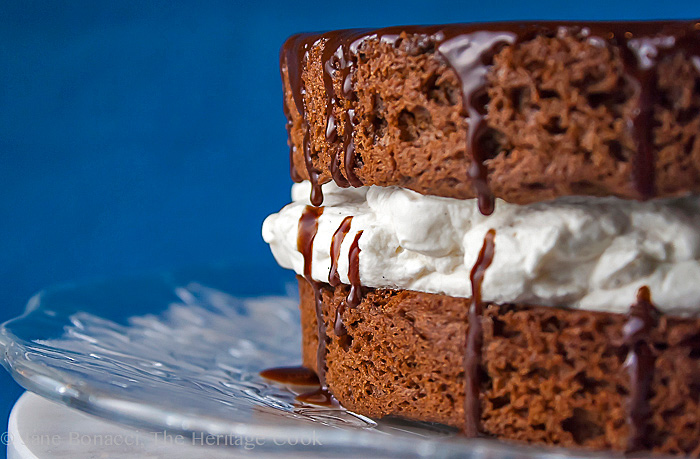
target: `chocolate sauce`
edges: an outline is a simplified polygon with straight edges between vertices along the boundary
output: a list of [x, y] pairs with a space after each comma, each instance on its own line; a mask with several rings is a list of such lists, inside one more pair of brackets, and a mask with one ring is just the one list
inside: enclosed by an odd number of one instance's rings
[[[421, 36], [419, 42], [434, 44], [425, 49], [435, 49], [460, 78], [464, 114], [467, 118], [468, 128], [466, 143], [467, 156], [471, 159], [468, 176], [474, 188], [482, 214], [490, 214], [493, 210], [494, 197], [489, 185], [486, 163], [490, 156], [480, 141], [487, 128], [486, 78], [494, 56], [502, 46], [525, 42], [541, 35], [551, 37], [564, 33], [580, 36], [594, 44], [609, 47], [622, 57], [625, 77], [636, 87], [636, 105], [627, 129], [638, 146], [632, 165], [632, 179], [640, 199], [649, 199], [656, 195], [654, 175], [655, 158], [653, 105], [659, 99], [657, 83], [658, 62], [677, 53], [684, 53], [688, 59], [698, 60], [700, 45], [700, 24], [696, 21], [665, 21], [661, 22], [526, 22], [393, 27], [374, 30], [344, 30], [315, 35], [294, 35], [284, 45], [283, 52], [287, 57], [287, 72], [290, 89], [299, 109], [303, 114], [301, 66], [311, 45], [319, 40], [324, 40], [322, 58], [326, 96], [326, 138], [329, 143], [336, 143], [338, 137], [334, 106], [343, 106], [348, 119], [344, 120], [342, 147], [334, 146], [330, 170], [338, 186], [362, 186], [355, 173], [356, 163], [352, 132], [357, 120], [353, 120], [355, 98], [351, 80], [358, 64], [358, 52], [366, 40], [378, 40], [399, 46], [402, 33]], [[341, 104], [333, 85], [334, 77], [340, 79], [345, 104]], [[344, 152], [345, 178], [339, 172], [339, 153]], [[304, 157], [309, 168], [311, 153], [305, 147]], [[310, 180], [318, 187], [318, 171]]]
[[339, 404], [328, 390], [324, 387], [320, 387], [319, 389], [301, 394], [295, 397], [296, 400], [302, 403], [324, 406], [338, 406]]
[[305, 164], [307, 169], [307, 171], [312, 187], [310, 198], [310, 202], [315, 206], [321, 206], [323, 202], [323, 193], [318, 179], [320, 172], [313, 166], [310, 139], [310, 135], [308, 121], [304, 121], [305, 129], [303, 144]]
[[303, 275], [312, 287], [314, 294], [318, 341], [317, 356], [317, 374], [321, 385], [325, 387], [325, 373], [326, 341], [327, 337], [325, 324], [322, 313], [322, 302], [320, 284], [313, 279], [311, 273], [312, 264], [313, 244], [318, 228], [318, 218], [323, 214], [323, 207], [318, 207], [306, 206], [300, 218], [298, 225], [297, 248], [302, 255], [304, 260]]
[[295, 166], [294, 161], [294, 155], [296, 148], [294, 144], [291, 139], [291, 135], [293, 124], [290, 112], [286, 102], [286, 97], [283, 100], [283, 112], [287, 120], [286, 124], [286, 128], [288, 137], [289, 149], [290, 147], [289, 156], [290, 175], [294, 183], [300, 183], [303, 179], [299, 174]]
[[694, 35], [685, 31], [673, 35], [637, 36], [630, 32], [618, 35], [616, 39], [623, 45], [620, 49], [626, 76], [635, 86], [637, 101], [635, 112], [632, 116], [628, 128], [631, 136], [636, 143], [637, 149], [632, 166], [632, 179], [639, 197], [644, 200], [652, 198], [656, 195], [655, 176], [655, 149], [653, 131], [655, 124], [653, 109], [660, 96], [658, 92], [658, 62], [675, 52], [684, 51], [687, 57], [692, 58], [688, 54], [695, 53], [695, 57], [700, 54], [697, 32], [698, 28], [696, 23], [693, 28], [696, 32]]
[[359, 305], [362, 300], [362, 287], [359, 272], [359, 253], [360, 255], [359, 241], [363, 231], [358, 231], [349, 250], [349, 264], [348, 277], [351, 285], [350, 290], [345, 300], [341, 302], [336, 311], [334, 326], [334, 333], [341, 338], [347, 335], [347, 331], [342, 320], [342, 316], [346, 309], [352, 309]]
[[[320, 172], [313, 165], [309, 123], [303, 98], [305, 87], [301, 73], [303, 64], [308, 60], [308, 53], [311, 47], [318, 39], [312, 34], [298, 34], [289, 38], [281, 52], [287, 66], [287, 75], [290, 87], [297, 110], [302, 119], [303, 140], [302, 146], [304, 161], [312, 188], [310, 200], [314, 206], [320, 206], [323, 201], [322, 189], [318, 179]], [[293, 174], [291, 179], [299, 178], [292, 159], [290, 169]], [[290, 153], [294, 153], [293, 149]]]
[[298, 226], [297, 249], [302, 255], [304, 260], [304, 269], [303, 274], [306, 279], [310, 281], [312, 279], [311, 275], [313, 248], [313, 244], [318, 228], [318, 220], [323, 212], [323, 208], [318, 207], [306, 206], [299, 220]]
[[272, 381], [295, 386], [319, 386], [320, 384], [318, 376], [314, 371], [302, 366], [298, 366], [294, 367], [277, 367], [264, 370], [260, 372], [261, 376]]
[[480, 31], [457, 36], [440, 44], [438, 50], [447, 61], [459, 77], [461, 84], [463, 109], [467, 116], [468, 128], [466, 150], [471, 156], [471, 163], [467, 172], [477, 197], [478, 207], [482, 215], [490, 215], [494, 210], [495, 199], [488, 183], [488, 172], [484, 162], [488, 159], [488, 154], [481, 145], [479, 141], [486, 130], [485, 116], [488, 110], [485, 104], [486, 77], [490, 67], [490, 61], [498, 48], [515, 42], [517, 36], [511, 32]]
[[262, 377], [275, 382], [293, 386], [317, 386], [316, 389], [299, 394], [295, 398], [298, 402], [323, 406], [338, 406], [339, 404], [328, 390], [320, 385], [319, 378], [315, 372], [303, 366], [295, 367], [279, 367], [267, 369], [260, 372]]
[[332, 287], [336, 287], [341, 283], [337, 268], [338, 268], [338, 260], [342, 243], [351, 226], [352, 216], [349, 216], [344, 218], [332, 238], [330, 249], [331, 261], [331, 265], [329, 273], [329, 283]]
[[361, 187], [363, 184], [356, 175], [354, 171], [356, 164], [356, 160], [354, 140], [352, 136], [354, 129], [354, 125], [358, 123], [356, 119], [354, 109], [348, 109], [346, 112], [346, 133], [344, 136], [343, 145], [345, 169], [345, 172], [348, 178], [348, 182], [355, 187]]
[[656, 326], [659, 316], [659, 312], [652, 303], [648, 286], [643, 286], [638, 290], [636, 303], [630, 306], [628, 317], [623, 329], [623, 340], [628, 349], [627, 357], [624, 366], [628, 373], [630, 380], [630, 390], [627, 409], [627, 422], [629, 429], [627, 448], [628, 452], [643, 449], [648, 427], [647, 422], [651, 414], [651, 409], [649, 403], [649, 397], [654, 370], [655, 358], [649, 343], [651, 330]]
[[360, 304], [362, 297], [362, 287], [359, 272], [359, 253], [360, 255], [359, 241], [364, 231], [358, 231], [349, 250], [349, 267], [348, 276], [351, 286], [346, 302], [349, 308], [353, 308]]
[[479, 433], [481, 412], [479, 403], [480, 383], [479, 373], [482, 359], [483, 327], [481, 320], [483, 309], [481, 290], [484, 276], [487, 269], [492, 263], [495, 252], [495, 229], [490, 229], [485, 235], [483, 245], [479, 253], [477, 260], [470, 273], [470, 280], [472, 288], [472, 294], [468, 317], [468, 328], [466, 340], [466, 348], [464, 365], [466, 378], [465, 385], [465, 399], [464, 403], [465, 421], [463, 432], [467, 437], [476, 437]]
[[[283, 94], [283, 112], [286, 119], [286, 127], [288, 138], [288, 142], [290, 149], [289, 155], [290, 167], [290, 175], [294, 183], [298, 183], [302, 181], [302, 179], [297, 170], [294, 163], [294, 155], [296, 148], [292, 140], [291, 136], [293, 124], [291, 114], [288, 107], [286, 94]], [[282, 74], [282, 78], [284, 79], [283, 70], [286, 64], [288, 69], [287, 58], [285, 51], [281, 49], [280, 56], [280, 70]]]
[[[338, 138], [337, 131], [337, 122], [333, 112], [335, 107], [339, 102], [336, 96], [334, 84], [334, 78], [339, 78], [341, 87], [341, 94], [345, 100], [354, 102], [352, 79], [352, 73], [356, 66], [357, 40], [365, 40], [365, 32], [360, 30], [346, 31], [330, 32], [325, 35], [326, 40], [324, 44], [322, 56], [324, 89], [326, 94], [326, 139], [329, 144], [334, 144]], [[353, 119], [354, 109], [344, 110], [345, 116], [343, 127], [342, 148], [334, 145], [330, 168], [332, 178], [339, 187], [359, 187], [363, 185], [354, 172], [355, 165], [354, 144], [353, 135], [355, 119]], [[340, 155], [344, 151], [345, 177], [340, 172]]]
[[312, 266], [313, 244], [318, 228], [318, 220], [325, 208], [321, 207], [306, 206], [299, 220], [298, 226], [297, 249], [302, 255], [304, 260], [303, 275], [312, 287], [314, 295], [318, 342], [317, 353], [317, 373], [304, 367], [281, 367], [268, 369], [259, 373], [263, 377], [278, 382], [291, 385], [319, 386], [318, 389], [300, 394], [296, 398], [298, 402], [326, 406], [334, 406], [338, 404], [325, 386], [326, 352], [326, 344], [327, 336], [325, 324], [322, 313], [321, 285], [312, 278]]

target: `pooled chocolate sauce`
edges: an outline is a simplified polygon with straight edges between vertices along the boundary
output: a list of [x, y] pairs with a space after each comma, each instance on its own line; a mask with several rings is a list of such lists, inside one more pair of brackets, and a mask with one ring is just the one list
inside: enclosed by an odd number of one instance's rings
[[472, 288], [472, 295], [468, 315], [468, 326], [464, 366], [465, 370], [465, 399], [464, 403], [465, 421], [463, 432], [467, 437], [476, 437], [479, 433], [481, 412], [479, 403], [480, 383], [479, 372], [482, 359], [483, 329], [481, 321], [483, 310], [481, 291], [484, 276], [487, 269], [492, 263], [495, 252], [495, 229], [490, 229], [485, 235], [483, 245], [479, 253], [477, 260], [470, 273], [470, 280]]
[[296, 385], [319, 386], [318, 389], [298, 395], [295, 399], [300, 402], [325, 406], [338, 405], [325, 386], [326, 350], [326, 343], [327, 337], [325, 324], [322, 313], [322, 302], [320, 284], [311, 277], [312, 266], [313, 244], [318, 228], [318, 220], [325, 208], [321, 207], [306, 206], [299, 220], [297, 242], [297, 249], [302, 255], [304, 260], [303, 275], [312, 287], [314, 295], [318, 342], [317, 353], [317, 373], [304, 367], [278, 367], [265, 370], [260, 373], [262, 377], [285, 384]]
[[636, 303], [630, 306], [628, 317], [623, 329], [623, 340], [628, 349], [627, 358], [624, 365], [630, 378], [630, 392], [628, 397], [627, 420], [629, 431], [627, 446], [628, 451], [643, 449], [648, 427], [647, 422], [651, 414], [651, 409], [649, 403], [649, 395], [654, 371], [655, 357], [649, 343], [651, 330], [656, 326], [659, 316], [659, 312], [652, 303], [648, 286], [643, 286], [638, 290]]
[[298, 402], [324, 406], [336, 406], [339, 404], [326, 388], [320, 385], [319, 378], [315, 372], [303, 366], [295, 367], [279, 367], [267, 369], [260, 372], [261, 376], [269, 380], [276, 382], [293, 386], [318, 386], [316, 389], [299, 394], [295, 398]]
[[294, 367], [277, 367], [264, 370], [260, 372], [261, 376], [272, 381], [295, 386], [319, 386], [320, 384], [318, 376], [314, 371], [302, 366], [298, 366]]
[[339, 404], [328, 390], [324, 387], [320, 387], [319, 389], [301, 394], [295, 397], [296, 400], [300, 402], [310, 404], [324, 406], [338, 406]]
[[[468, 174], [483, 214], [490, 214], [493, 210], [494, 197], [489, 185], [486, 162], [494, 154], [483, 149], [481, 139], [487, 129], [487, 76], [494, 57], [502, 47], [524, 42], [539, 36], [553, 37], [563, 32], [579, 36], [597, 45], [609, 47], [622, 58], [625, 78], [635, 86], [636, 105], [628, 124], [629, 134], [638, 145], [632, 164], [632, 179], [640, 199], [649, 199], [656, 195], [654, 174], [656, 147], [653, 143], [654, 116], [653, 108], [659, 97], [657, 84], [658, 63], [676, 53], [683, 53], [688, 59], [700, 56], [700, 24], [696, 21], [664, 21], [660, 22], [526, 22], [393, 27], [374, 30], [344, 30], [315, 35], [296, 35], [287, 40], [282, 51], [287, 57], [287, 72], [290, 89], [302, 116], [306, 119], [302, 101], [304, 90], [301, 71], [310, 47], [319, 40], [324, 40], [322, 58], [326, 96], [326, 139], [333, 145], [338, 139], [334, 107], [339, 106], [349, 119], [345, 120], [341, 147], [333, 146], [334, 153], [330, 167], [333, 178], [339, 186], [362, 186], [355, 173], [356, 163], [352, 132], [357, 120], [353, 120], [355, 99], [352, 77], [358, 66], [358, 54], [366, 40], [378, 40], [398, 46], [403, 34], [421, 36], [420, 42], [434, 44], [425, 48], [426, 52], [437, 51], [458, 76], [461, 84], [463, 107], [468, 124], [466, 144], [467, 156], [471, 159]], [[304, 156], [311, 181], [316, 194], [315, 204], [319, 199], [318, 173], [311, 164], [311, 150], [305, 147]], [[345, 178], [339, 172], [339, 151], [344, 153]], [[334, 76], [342, 81], [342, 94], [336, 94], [333, 84]], [[308, 121], [303, 128], [308, 134]]]
[[317, 373], [321, 386], [325, 386], [325, 373], [326, 341], [327, 337], [325, 324], [322, 313], [322, 302], [320, 286], [312, 277], [311, 272], [312, 264], [313, 244], [318, 228], [318, 219], [323, 213], [323, 207], [306, 206], [300, 218], [298, 225], [297, 250], [302, 254], [304, 261], [303, 273], [305, 278], [313, 288], [315, 303], [315, 308], [317, 323], [318, 346], [317, 351]]
[[331, 261], [331, 265], [329, 273], [329, 283], [332, 287], [336, 287], [341, 283], [337, 268], [338, 268], [338, 261], [340, 253], [341, 245], [351, 226], [352, 216], [349, 216], [344, 218], [334, 234], [332, 238], [330, 249]]
[[358, 231], [349, 250], [349, 264], [348, 277], [351, 285], [350, 290], [345, 300], [341, 302], [336, 311], [334, 326], [334, 333], [341, 338], [347, 336], [347, 330], [344, 325], [342, 318], [344, 311], [349, 308], [352, 309], [359, 305], [362, 300], [362, 287], [359, 272], [359, 253], [360, 255], [359, 241], [363, 231]]

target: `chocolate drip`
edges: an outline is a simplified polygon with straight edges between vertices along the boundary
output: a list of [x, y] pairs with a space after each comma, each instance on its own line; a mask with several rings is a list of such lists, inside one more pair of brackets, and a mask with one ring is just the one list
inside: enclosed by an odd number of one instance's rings
[[281, 51], [281, 57], [285, 60], [287, 68], [287, 76], [295, 105], [299, 114], [305, 119], [305, 112], [303, 100], [303, 94], [305, 90], [301, 72], [303, 64], [306, 62], [309, 48], [316, 40], [314, 34], [303, 33], [291, 36], [285, 43]]
[[359, 253], [360, 255], [359, 241], [364, 231], [358, 231], [349, 250], [349, 267], [348, 276], [351, 286], [346, 302], [350, 308], [353, 308], [360, 304], [362, 297], [362, 287], [359, 272]]
[[488, 172], [484, 163], [488, 158], [488, 153], [479, 141], [486, 130], [485, 116], [487, 112], [486, 101], [486, 78], [492, 59], [498, 48], [515, 42], [517, 36], [511, 32], [478, 31], [470, 34], [460, 35], [442, 43], [438, 49], [459, 77], [462, 93], [463, 109], [467, 116], [468, 127], [466, 149], [471, 156], [471, 163], [468, 170], [468, 174], [477, 197], [479, 211], [484, 215], [491, 215], [494, 210], [495, 199], [488, 183]]
[[485, 235], [483, 245], [470, 274], [470, 280], [472, 288], [472, 295], [468, 317], [468, 327], [464, 366], [466, 379], [465, 384], [465, 400], [464, 404], [465, 416], [465, 422], [463, 433], [468, 437], [476, 437], [479, 433], [481, 411], [479, 403], [480, 383], [480, 369], [482, 358], [483, 330], [481, 319], [483, 308], [481, 290], [484, 276], [487, 269], [492, 263], [495, 252], [495, 229], [490, 229]]
[[261, 376], [274, 381], [292, 385], [306, 385], [310, 386], [319, 385], [318, 389], [300, 394], [296, 398], [298, 402], [326, 406], [333, 406], [338, 404], [325, 386], [326, 348], [327, 333], [322, 313], [322, 302], [320, 284], [313, 279], [311, 273], [312, 267], [313, 244], [318, 228], [318, 220], [325, 208], [319, 207], [306, 206], [299, 220], [298, 227], [297, 249], [302, 254], [304, 261], [303, 273], [305, 278], [313, 288], [314, 294], [318, 341], [317, 354], [317, 373], [304, 367], [281, 367], [268, 369], [261, 372]]
[[630, 306], [628, 317], [623, 329], [623, 337], [624, 343], [628, 348], [627, 358], [624, 365], [629, 375], [630, 381], [630, 390], [627, 409], [627, 423], [629, 427], [629, 432], [627, 446], [628, 451], [643, 449], [648, 427], [647, 422], [651, 414], [651, 409], [649, 403], [649, 397], [653, 375], [655, 359], [650, 343], [650, 332], [656, 326], [659, 316], [659, 312], [652, 303], [648, 286], [643, 286], [638, 290], [636, 303]]
[[303, 273], [305, 278], [310, 281], [312, 279], [311, 274], [312, 264], [313, 244], [318, 228], [318, 218], [323, 214], [323, 208], [319, 208], [310, 206], [306, 206], [299, 220], [298, 227], [297, 249], [302, 254], [304, 261]]
[[[288, 107], [286, 95], [283, 95], [283, 112], [286, 119], [286, 128], [288, 136], [288, 142], [290, 149], [289, 155], [290, 167], [290, 175], [294, 183], [298, 183], [302, 181], [302, 179], [297, 170], [294, 164], [294, 152], [297, 150], [291, 138], [291, 134], [293, 125], [291, 114]], [[289, 68], [287, 61], [287, 54], [283, 49], [280, 53], [280, 68], [281, 72], [285, 68], [285, 64]]]
[[652, 198], [656, 194], [655, 187], [655, 175], [654, 171], [655, 157], [653, 149], [653, 106], [657, 96], [654, 90], [657, 81], [656, 66], [642, 67], [630, 47], [629, 41], [623, 49], [622, 56], [626, 75], [636, 85], [637, 99], [637, 105], [628, 125], [629, 132], [636, 144], [636, 152], [632, 165], [632, 177], [635, 188], [641, 198], [646, 199]]
[[[290, 170], [290, 176], [293, 182], [298, 183], [302, 182], [303, 180], [299, 174], [294, 163], [294, 153], [296, 149], [295, 145], [289, 140], [290, 146], [289, 156]], [[289, 114], [288, 108], [285, 101], [283, 106], [283, 110], [287, 119], [286, 127], [289, 138], [291, 139], [291, 132], [293, 123]]]
[[359, 253], [360, 255], [359, 241], [363, 231], [358, 231], [349, 250], [349, 264], [348, 277], [351, 285], [350, 290], [345, 300], [341, 302], [336, 311], [334, 326], [335, 335], [341, 338], [347, 336], [347, 331], [342, 320], [342, 316], [346, 309], [352, 309], [359, 305], [362, 300], [362, 287], [359, 272]]
[[[324, 83], [326, 94], [326, 136], [329, 143], [337, 142], [337, 121], [334, 115], [334, 108], [339, 102], [333, 86], [334, 78], [340, 78], [343, 96], [347, 100], [354, 99], [352, 76], [357, 67], [357, 54], [363, 43], [371, 38], [398, 46], [402, 34], [417, 35], [422, 45], [432, 43], [460, 79], [464, 112], [468, 122], [466, 153], [471, 159], [468, 174], [479, 202], [481, 213], [490, 214], [493, 210], [494, 197], [489, 185], [486, 162], [493, 154], [484, 148], [481, 139], [487, 129], [487, 77], [494, 55], [504, 46], [527, 41], [539, 35], [553, 37], [560, 33], [574, 34], [601, 46], [618, 45], [623, 63], [625, 75], [636, 87], [637, 106], [629, 121], [629, 130], [637, 145], [637, 151], [632, 166], [632, 178], [640, 198], [647, 199], [656, 196], [654, 173], [655, 158], [653, 106], [659, 98], [657, 85], [658, 63], [664, 58], [678, 52], [684, 53], [689, 60], [700, 61], [700, 24], [696, 21], [665, 21], [661, 22], [567, 22], [460, 24], [438, 26], [417, 26], [395, 27], [373, 30], [344, 30], [315, 35], [294, 36], [285, 43], [290, 89], [300, 109], [303, 89], [300, 66], [312, 41], [324, 39], [322, 58]], [[362, 186], [355, 173], [356, 159], [352, 130], [355, 124], [353, 108], [347, 108], [341, 147], [335, 146], [330, 168], [333, 178], [339, 186]], [[339, 171], [339, 153], [344, 151], [345, 177]], [[318, 175], [317, 171], [310, 181], [317, 183]], [[291, 56], [297, 56], [296, 62], [291, 62]]]
[[681, 30], [671, 35], [663, 34], [652, 36], [640, 35], [628, 31], [615, 37], [621, 44], [621, 55], [626, 76], [635, 86], [637, 102], [628, 126], [629, 131], [636, 144], [636, 152], [632, 166], [632, 177], [635, 188], [640, 198], [646, 200], [655, 197], [657, 193], [655, 182], [655, 150], [653, 130], [655, 123], [653, 106], [659, 101], [658, 84], [658, 63], [673, 52], [683, 51], [689, 59], [691, 54], [698, 55], [699, 46], [697, 40], [698, 23], [694, 25], [695, 37], [691, 36], [690, 31]]
[[329, 273], [329, 283], [333, 288], [341, 284], [338, 272], [338, 260], [342, 243], [350, 228], [352, 219], [352, 215], [344, 218], [332, 238], [330, 249], [331, 261], [331, 265]]
[[[337, 123], [333, 111], [337, 101], [334, 87], [333, 78], [336, 72], [345, 72], [349, 73], [350, 68], [349, 63], [341, 46], [339, 44], [335, 50], [330, 38], [325, 42], [322, 56], [323, 74], [323, 79], [326, 98], [326, 139], [330, 146], [336, 143], [337, 137]], [[331, 157], [330, 169], [332, 178], [339, 187], [345, 188], [350, 186], [349, 182], [340, 172], [339, 164], [340, 160], [339, 153], [341, 151], [336, 148]]]
[[[290, 87], [297, 110], [302, 119], [303, 140], [302, 147], [307, 173], [312, 186], [310, 201], [314, 206], [320, 206], [323, 202], [323, 196], [321, 186], [318, 180], [320, 173], [313, 165], [309, 123], [303, 99], [305, 88], [301, 72], [302, 65], [308, 60], [308, 51], [318, 39], [312, 34], [299, 34], [289, 38], [281, 50], [287, 65], [287, 75]], [[300, 178], [292, 163], [292, 179]]]
[[345, 153], [344, 159], [345, 165], [345, 172], [350, 184], [355, 187], [361, 187], [363, 184], [354, 172], [356, 165], [356, 158], [354, 141], [353, 136], [354, 127], [358, 122], [356, 118], [354, 109], [347, 109], [346, 114], [345, 133], [343, 137], [343, 149]]
[[305, 164], [312, 187], [310, 198], [310, 202], [315, 206], [321, 206], [323, 202], [323, 195], [321, 185], [318, 180], [320, 173], [313, 165], [311, 149], [310, 134], [309, 126], [307, 121], [304, 121], [305, 131], [303, 143]]
[[[334, 77], [339, 78], [341, 86], [341, 94], [345, 100], [352, 102], [356, 100], [353, 90], [352, 75], [356, 67], [357, 51], [360, 43], [367, 38], [365, 32], [360, 30], [345, 30], [326, 33], [322, 56], [323, 79], [326, 96], [326, 140], [333, 145], [337, 139], [337, 123], [333, 110], [338, 101], [334, 85]], [[355, 161], [353, 131], [356, 122], [353, 109], [346, 109], [345, 113], [344, 126], [342, 140], [342, 149], [334, 144], [330, 167], [332, 177], [337, 185], [344, 188], [350, 186], [359, 187], [363, 185], [355, 173]], [[339, 172], [340, 152], [344, 152], [345, 177]]]
[[294, 367], [277, 367], [264, 370], [260, 372], [261, 376], [272, 381], [295, 386], [318, 386], [320, 383], [317, 375], [314, 371], [302, 366], [298, 366]]
[[327, 334], [322, 312], [322, 302], [320, 284], [313, 279], [311, 272], [312, 264], [313, 244], [318, 228], [318, 218], [323, 214], [323, 207], [318, 207], [306, 206], [299, 220], [298, 226], [297, 249], [302, 254], [304, 261], [303, 273], [305, 278], [313, 288], [315, 301], [315, 308], [317, 323], [318, 346], [317, 351], [317, 372], [319, 380], [322, 386], [325, 386], [325, 368], [326, 344]]

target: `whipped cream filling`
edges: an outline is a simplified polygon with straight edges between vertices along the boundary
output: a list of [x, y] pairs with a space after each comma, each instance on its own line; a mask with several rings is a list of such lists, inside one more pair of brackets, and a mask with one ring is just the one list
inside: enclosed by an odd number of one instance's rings
[[[345, 217], [353, 216], [351, 227], [341, 246], [338, 267], [341, 282], [348, 284], [348, 252], [357, 232], [363, 231], [359, 241], [359, 269], [361, 284], [367, 287], [405, 289], [467, 298], [471, 296], [469, 274], [489, 229], [495, 229], [495, 256], [485, 275], [482, 291], [483, 300], [501, 303], [521, 303], [625, 313], [635, 301], [637, 289], [645, 284], [650, 288], [653, 301], [662, 312], [677, 315], [696, 315], [700, 310], [700, 196], [640, 202], [610, 198], [570, 197], [527, 205], [516, 205], [497, 200], [494, 213], [488, 217], [480, 214], [476, 201], [426, 196], [398, 187], [370, 187], [341, 189], [331, 182], [323, 186], [324, 210], [318, 221], [318, 230], [313, 244], [311, 276], [318, 282], [327, 282], [331, 265], [330, 240]], [[292, 203], [264, 220], [262, 234], [278, 263], [303, 275], [304, 258], [297, 248], [298, 220], [309, 201], [310, 183], [304, 182], [292, 186]]]

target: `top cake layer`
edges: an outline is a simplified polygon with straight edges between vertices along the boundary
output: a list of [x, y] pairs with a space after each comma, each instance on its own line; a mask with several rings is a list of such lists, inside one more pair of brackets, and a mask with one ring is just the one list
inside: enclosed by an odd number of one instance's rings
[[[293, 35], [280, 52], [293, 179], [320, 184], [333, 180], [340, 186], [380, 185], [405, 187], [423, 194], [457, 198], [479, 198], [481, 212], [491, 214], [494, 196], [519, 205], [569, 195], [614, 196], [641, 200], [700, 191], [700, 21], [627, 23], [496, 23], [477, 25], [417, 26]], [[320, 186], [314, 186], [312, 201], [316, 206], [322, 203]]]

